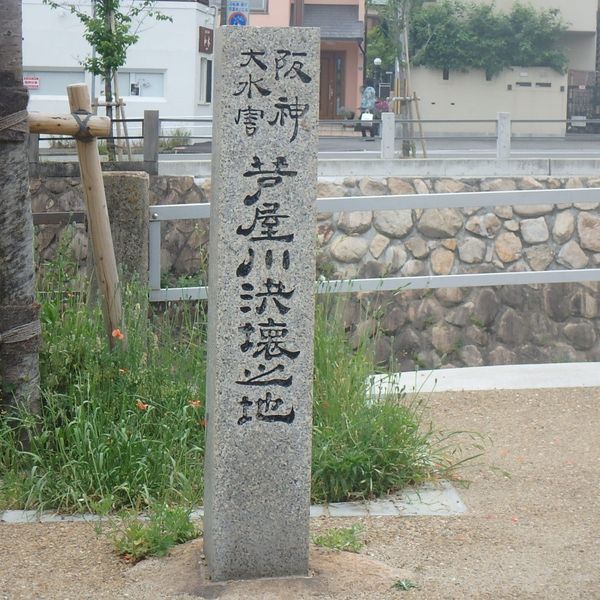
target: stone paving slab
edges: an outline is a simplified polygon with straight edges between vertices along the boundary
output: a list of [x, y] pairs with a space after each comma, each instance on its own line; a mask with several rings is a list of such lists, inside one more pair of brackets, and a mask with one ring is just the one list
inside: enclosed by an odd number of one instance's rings
[[[460, 498], [455, 488], [448, 482], [443, 481], [438, 484], [425, 484], [415, 489], [402, 492], [386, 498], [364, 502], [344, 502], [310, 506], [310, 518], [327, 517], [405, 516], [452, 516], [466, 513], [466, 507]], [[66, 515], [56, 514], [51, 511], [19, 510], [7, 510], [0, 513], [0, 522], [11, 524], [69, 522], [90, 522], [102, 520], [106, 518], [101, 516], [89, 513], [77, 515]], [[204, 515], [204, 509], [200, 507], [191, 511], [191, 519], [201, 519]]]

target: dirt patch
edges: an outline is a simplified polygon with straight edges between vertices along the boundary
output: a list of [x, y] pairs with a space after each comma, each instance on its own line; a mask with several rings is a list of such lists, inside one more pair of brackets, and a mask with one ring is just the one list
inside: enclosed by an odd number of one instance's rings
[[[469, 511], [458, 517], [379, 517], [360, 519], [315, 519], [310, 524], [314, 534], [331, 527], [347, 526], [358, 521], [363, 522], [365, 547], [358, 556], [313, 549], [311, 557], [315, 575], [311, 579], [237, 583], [211, 587], [202, 577], [200, 540], [176, 548], [169, 557], [128, 566], [113, 555], [107, 540], [96, 538], [93, 527], [85, 524], [0, 525], [0, 599], [5, 600], [176, 600], [189, 600], [198, 598], [307, 600], [392, 600], [399, 598], [426, 600], [458, 599], [499, 600], [563, 600], [600, 598], [600, 536], [600, 452], [599, 447], [600, 387], [583, 389], [443, 393], [430, 396], [430, 416], [442, 427], [480, 432], [487, 444], [487, 452], [478, 464], [462, 471], [472, 484], [459, 492]], [[408, 579], [419, 587], [408, 591], [391, 589], [396, 578]]]

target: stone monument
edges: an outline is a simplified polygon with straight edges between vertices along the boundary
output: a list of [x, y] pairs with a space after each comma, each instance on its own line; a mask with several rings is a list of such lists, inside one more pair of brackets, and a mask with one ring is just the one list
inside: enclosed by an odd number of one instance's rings
[[215, 581], [308, 574], [313, 361], [314, 268], [314, 202], [316, 198], [320, 37], [318, 29], [222, 27], [217, 31], [212, 166], [213, 195], [210, 226], [209, 302], [204, 544], [209, 576]]

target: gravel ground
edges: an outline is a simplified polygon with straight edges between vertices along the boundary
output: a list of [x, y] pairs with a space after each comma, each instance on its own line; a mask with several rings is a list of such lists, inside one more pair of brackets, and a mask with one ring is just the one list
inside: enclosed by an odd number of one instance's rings
[[[284, 600], [318, 598], [331, 600], [446, 599], [600, 600], [600, 387], [596, 388], [516, 391], [456, 392], [432, 394], [428, 406], [435, 424], [448, 429], [479, 432], [486, 442], [486, 454], [461, 474], [472, 483], [458, 490], [469, 511], [459, 517], [378, 517], [362, 519], [317, 519], [310, 522], [314, 532], [347, 525], [359, 520], [364, 524], [366, 545], [359, 556], [313, 549], [312, 564], [316, 576], [308, 580], [241, 583], [207, 587], [199, 575], [200, 539], [176, 549], [169, 558], [145, 561], [132, 568], [115, 557], [105, 539], [97, 539], [92, 526], [84, 524], [56, 524], [0, 525], [0, 599], [5, 600], [118, 600], [157, 600], [202, 598]], [[409, 591], [396, 591], [390, 587], [396, 579], [408, 579], [418, 587]]]

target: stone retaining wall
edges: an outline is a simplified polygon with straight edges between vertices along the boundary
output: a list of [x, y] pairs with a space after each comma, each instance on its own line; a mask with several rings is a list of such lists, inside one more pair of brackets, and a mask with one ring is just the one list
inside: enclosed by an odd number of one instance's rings
[[[597, 267], [600, 263], [600, 204], [568, 204], [486, 208], [407, 210], [322, 214], [318, 218], [318, 241], [317, 274], [330, 278], [368, 277]], [[404, 369], [450, 366], [600, 360], [600, 312], [598, 308], [598, 284], [550, 284], [414, 291], [354, 295], [346, 310], [348, 324], [356, 336], [365, 332], [371, 335], [379, 328], [375, 349], [380, 363], [394, 362]], [[444, 178], [347, 178], [319, 183], [319, 197], [420, 193], [600, 187], [600, 178]], [[162, 268], [176, 276], [198, 271], [206, 260], [207, 224], [193, 220], [163, 224]], [[183, 177], [151, 177], [150, 204], [170, 204], [208, 201], [211, 181]], [[34, 211], [82, 209], [77, 179], [56, 178], [32, 181]], [[48, 226], [38, 236], [40, 254], [46, 258], [53, 253], [60, 227]], [[71, 243], [76, 259], [86, 261], [86, 233], [79, 227]], [[377, 329], [373, 310], [382, 315]]]

